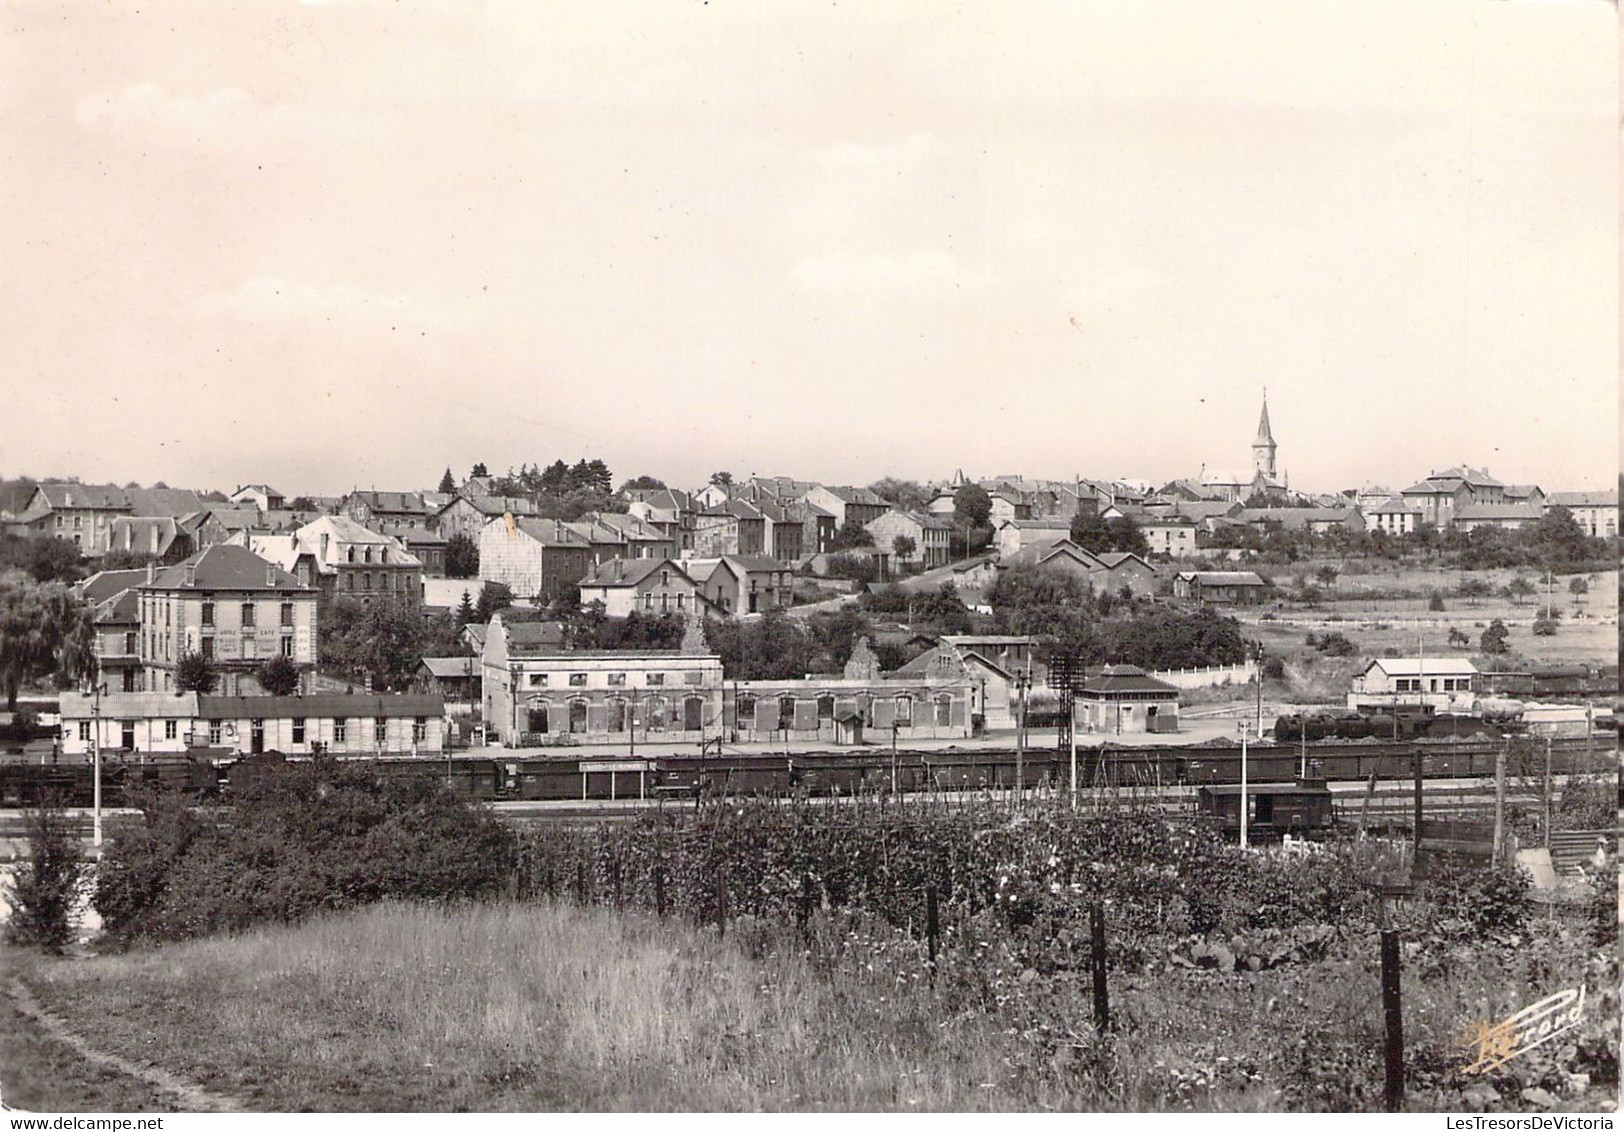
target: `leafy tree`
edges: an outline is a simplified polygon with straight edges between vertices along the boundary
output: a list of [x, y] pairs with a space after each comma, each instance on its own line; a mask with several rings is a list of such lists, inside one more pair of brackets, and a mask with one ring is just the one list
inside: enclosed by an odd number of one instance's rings
[[974, 484], [964, 484], [955, 492], [954, 499], [955, 507], [954, 516], [964, 529], [971, 529], [984, 526], [990, 521], [992, 505], [990, 496], [984, 489]]
[[1546, 509], [1540, 518], [1527, 533], [1528, 542], [1541, 553], [1547, 562], [1571, 562], [1580, 561], [1587, 557], [1588, 536], [1567, 507], [1553, 506]]
[[1532, 631], [1535, 636], [1551, 636], [1556, 634], [1558, 627], [1558, 621], [1542, 614], [1537, 616], [1532, 627]]
[[869, 583], [875, 582], [879, 576], [879, 564], [872, 556], [844, 553], [837, 553], [830, 556], [825, 567], [826, 575], [831, 578]]
[[830, 545], [830, 551], [837, 551], [874, 546], [874, 539], [868, 530], [861, 524], [853, 520], [848, 520], [836, 530]]
[[279, 654], [265, 661], [259, 668], [256, 675], [259, 683], [266, 693], [273, 696], [291, 696], [298, 690], [300, 679], [300, 669], [290, 658]]
[[1316, 572], [1315, 576], [1318, 582], [1327, 587], [1334, 585], [1339, 575], [1337, 568], [1331, 565], [1327, 564], [1319, 567]]
[[1480, 578], [1470, 577], [1461, 580], [1457, 589], [1461, 596], [1468, 599], [1468, 604], [1475, 607], [1478, 603], [1478, 599], [1489, 596], [1493, 590], [1486, 580]]
[[438, 493], [454, 493], [456, 490], [456, 483], [451, 471], [448, 466], [444, 472], [437, 488]]
[[734, 480], [732, 473], [727, 471], [717, 471], [711, 475], [708, 482], [712, 485], [726, 487], [733, 486]]
[[470, 474], [470, 478], [481, 478], [488, 477], [490, 473], [486, 464], [482, 462], [477, 462], [472, 467]]
[[1571, 579], [1568, 589], [1573, 598], [1576, 605], [1579, 601], [1581, 596], [1589, 593], [1589, 585], [1587, 580], [1581, 576], [1576, 576]]
[[58, 806], [47, 804], [24, 815], [24, 825], [30, 846], [30, 858], [16, 869], [14, 888], [3, 896], [12, 909], [6, 933], [8, 941], [16, 945], [36, 947], [48, 954], [61, 954], [72, 937], [72, 916], [85, 866], [78, 832], [73, 821]]
[[898, 509], [906, 511], [924, 511], [928, 505], [934, 493], [915, 481], [886, 477], [869, 485], [869, 489]]
[[1509, 630], [1501, 619], [1494, 619], [1481, 635], [1480, 646], [1482, 652], [1491, 655], [1504, 655], [1509, 653]]
[[15, 710], [18, 693], [24, 682], [51, 677], [65, 683], [90, 676], [95, 670], [93, 617], [88, 607], [60, 583], [39, 583], [17, 572], [0, 573], [0, 684], [5, 688], [8, 710]]
[[1522, 604], [1522, 600], [1536, 592], [1534, 585], [1525, 577], [1519, 575], [1514, 577], [1507, 583], [1502, 592], [1515, 604]]
[[706, 623], [706, 636], [709, 647], [721, 658], [726, 676], [730, 679], [784, 679], [799, 678], [826, 666], [826, 656], [809, 628], [773, 609], [762, 617], [751, 621], [711, 621]]
[[188, 652], [181, 654], [177, 662], [175, 676], [175, 685], [178, 691], [188, 691], [206, 694], [213, 692], [218, 682], [218, 674], [211, 659], [200, 652]]
[[317, 510], [314, 500], [310, 497], [301, 495], [296, 497], [288, 503], [288, 509], [294, 511], [313, 511]]
[[1069, 534], [1072, 541], [1083, 549], [1095, 554], [1101, 553], [1112, 549], [1112, 534], [1106, 522], [1095, 507], [1081, 507], [1071, 521]]
[[474, 619], [481, 624], [488, 623], [494, 614], [509, 607], [512, 602], [512, 591], [504, 584], [488, 580], [482, 586], [475, 608]]
[[808, 626], [819, 646], [828, 654], [832, 667], [841, 669], [849, 659], [858, 639], [867, 633], [867, 622], [857, 609], [849, 605], [844, 605], [834, 612], [816, 614], [808, 621]]
[[1149, 553], [1148, 543], [1137, 523], [1130, 516], [1121, 516], [1109, 520], [1106, 525], [1108, 531], [1111, 550], [1133, 553], [1143, 556]]
[[956, 588], [949, 582], [939, 587], [907, 595], [907, 614], [914, 625], [927, 624], [933, 626], [940, 632], [950, 634], [966, 634], [974, 629], [973, 615], [958, 596]]
[[1428, 607], [1429, 611], [1437, 612], [1446, 610], [1444, 598], [1440, 592], [1435, 590], [1430, 593], [1428, 601]]
[[659, 490], [667, 487], [664, 481], [649, 475], [639, 475], [627, 481], [620, 488], [621, 493], [636, 490]]
[[26, 568], [35, 580], [41, 582], [74, 581], [83, 576], [81, 557], [77, 548], [70, 542], [50, 536], [41, 536], [32, 538]]
[[1465, 631], [1458, 627], [1451, 627], [1448, 634], [1448, 642], [1451, 647], [1469, 647], [1471, 642], [1469, 635]]
[[144, 568], [147, 564], [157, 562], [153, 556], [127, 551], [111, 551], [101, 556], [96, 563], [98, 570], [105, 571], [136, 569]]
[[1343, 634], [1335, 632], [1328, 632], [1320, 636], [1313, 644], [1320, 652], [1330, 656], [1342, 657], [1354, 655], [1356, 650], [1352, 641]]
[[458, 579], [464, 579], [476, 577], [479, 571], [479, 546], [473, 539], [462, 533], [454, 533], [447, 539], [445, 556], [447, 577]]
[[911, 559], [917, 548], [917, 543], [911, 536], [900, 534], [892, 539], [892, 548], [896, 558], [899, 562], [903, 560]]
[[334, 601], [320, 627], [320, 650], [323, 666], [358, 680], [370, 677], [374, 690], [402, 691], [410, 687], [422, 656], [430, 654], [430, 625], [418, 605], [379, 597], [365, 602], [342, 597]]

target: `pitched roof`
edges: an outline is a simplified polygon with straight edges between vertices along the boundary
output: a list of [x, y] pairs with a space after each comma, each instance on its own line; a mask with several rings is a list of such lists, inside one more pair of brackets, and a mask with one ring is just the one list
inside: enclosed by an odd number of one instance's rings
[[186, 489], [155, 488], [151, 489], [129, 489], [125, 492], [129, 500], [131, 514], [135, 516], [158, 516], [179, 517], [215, 506], [194, 491]]
[[37, 491], [44, 496], [51, 509], [128, 509], [130, 500], [126, 491], [114, 485], [89, 485], [73, 483], [46, 483], [37, 485]]
[[[243, 547], [223, 543], [191, 556], [182, 563], [158, 569], [153, 583], [142, 583], [142, 588], [209, 590], [305, 590], [296, 579], [286, 571]], [[187, 568], [195, 570], [193, 580], [187, 581]]]
[[[514, 516], [513, 523], [515, 528], [544, 546], [568, 548], [582, 548], [591, 546], [586, 539], [560, 520]], [[496, 518], [491, 523], [502, 523], [504, 519]]]
[[1525, 500], [1530, 498], [1536, 493], [1544, 495], [1543, 489], [1536, 484], [1509, 484], [1504, 487], [1503, 495], [1508, 500]]
[[1255, 443], [1273, 445], [1275, 444], [1271, 431], [1266, 399], [1263, 402]]
[[447, 501], [438, 511], [442, 512], [454, 506], [459, 502], [466, 503], [478, 512], [487, 516], [498, 517], [506, 513], [512, 513], [516, 515], [534, 515], [536, 508], [529, 499], [522, 497], [478, 494], [458, 496]]
[[1379, 667], [1389, 675], [1399, 676], [1446, 675], [1474, 675], [1479, 671], [1470, 659], [1428, 656], [1424, 658], [1412, 657], [1371, 659], [1360, 675], [1367, 673], [1373, 668]]
[[1155, 569], [1136, 553], [1124, 551], [1108, 551], [1100, 553], [1095, 557], [1110, 569], [1115, 569], [1131, 560], [1136, 561], [1148, 569]]
[[302, 696], [224, 696], [198, 695], [197, 717], [203, 719], [332, 718], [429, 717], [444, 715], [444, 699], [439, 694], [415, 694], [391, 695], [361, 694], [321, 694]]
[[132, 588], [122, 591], [97, 604], [94, 611], [96, 624], [135, 624], [139, 622], [140, 616], [139, 594]]
[[146, 580], [146, 571], [143, 567], [131, 569], [99, 571], [76, 584], [75, 589], [89, 603], [98, 604]]
[[1070, 531], [1071, 520], [1067, 518], [1053, 517], [1033, 519], [1006, 519], [1000, 525], [1000, 530], [1004, 527], [1012, 527], [1023, 530], [1061, 530]]
[[472, 655], [443, 657], [424, 657], [421, 661], [422, 666], [428, 669], [429, 673], [436, 678], [446, 679], [466, 678], [481, 674], [481, 658]]
[[438, 533], [423, 528], [392, 524], [380, 524], [382, 533], [409, 545], [414, 544], [427, 547], [442, 546], [448, 542], [447, 538]]
[[1554, 492], [1546, 496], [1546, 507], [1561, 506], [1566, 508], [1577, 507], [1617, 507], [1619, 499], [1617, 489], [1601, 491]]
[[1538, 505], [1526, 503], [1502, 503], [1498, 504], [1467, 504], [1457, 509], [1455, 516], [1456, 521], [1487, 520], [1511, 520], [1536, 521], [1542, 516], [1542, 510]]
[[1177, 576], [1180, 580], [1195, 581], [1204, 586], [1265, 586], [1269, 584], [1255, 572], [1247, 571], [1182, 571]]
[[377, 491], [373, 490], [355, 490], [345, 500], [357, 499], [365, 503], [373, 512], [392, 512], [425, 515], [430, 509], [418, 492]]
[[670, 570], [692, 584], [694, 580], [675, 560], [659, 558], [614, 558], [598, 564], [577, 584], [582, 587], [605, 588], [627, 588], [636, 586], [661, 569]]
[[156, 517], [120, 515], [113, 518], [109, 525], [108, 550], [160, 556], [168, 552], [182, 531], [176, 519], [168, 516]]
[[888, 506], [884, 499], [868, 488], [845, 486], [831, 486], [824, 489], [848, 504]]
[[[564, 623], [559, 621], [522, 621], [509, 623], [504, 620], [510, 651], [533, 650], [548, 648], [562, 647], [566, 636]], [[481, 646], [487, 626], [470, 626], [470, 631], [477, 628]]]
[[1410, 505], [1399, 495], [1395, 495], [1373, 510], [1371, 514], [1419, 514], [1418, 510]]
[[1177, 687], [1156, 679], [1137, 666], [1124, 664], [1105, 666], [1087, 673], [1081, 691], [1083, 696], [1131, 692], [1157, 692], [1176, 698], [1178, 694]]

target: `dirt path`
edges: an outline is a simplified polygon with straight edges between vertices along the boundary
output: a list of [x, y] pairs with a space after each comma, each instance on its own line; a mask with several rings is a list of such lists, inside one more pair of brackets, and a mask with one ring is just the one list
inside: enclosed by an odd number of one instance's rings
[[245, 1110], [237, 1101], [184, 1080], [158, 1067], [140, 1064], [118, 1055], [97, 1049], [58, 1018], [44, 1009], [21, 979], [13, 977], [7, 985], [11, 1005], [48, 1037], [66, 1047], [80, 1058], [101, 1070], [110, 1070], [153, 1090], [178, 1112], [237, 1112]]

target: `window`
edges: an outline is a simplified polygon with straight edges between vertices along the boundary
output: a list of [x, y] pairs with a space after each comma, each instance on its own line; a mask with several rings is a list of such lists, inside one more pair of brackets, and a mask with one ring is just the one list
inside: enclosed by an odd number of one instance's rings
[[280, 622], [283, 627], [292, 627], [294, 624], [294, 606], [292, 602], [282, 602], [280, 609]]
[[201, 654], [207, 658], [213, 658], [214, 654], [214, 638], [211, 636], [203, 636], [201, 639]]
[[372, 559], [371, 547], [368, 547], [363, 549], [363, 563], [371, 563]]
[[646, 709], [644, 717], [646, 731], [663, 731], [667, 722], [666, 701], [661, 697], [655, 696], [646, 701]]
[[539, 688], [548, 686], [548, 674], [544, 673], [528, 673], [528, 686], [532, 688]]
[[291, 658], [293, 655], [294, 638], [290, 635], [286, 635], [281, 638], [281, 656]]
[[663, 686], [665, 682], [665, 675], [662, 673], [648, 673], [646, 676], [646, 684], [650, 686]]
[[753, 727], [756, 708], [756, 697], [749, 695], [740, 695], [736, 702], [737, 725], [743, 727]]
[[256, 641], [253, 636], [245, 634], [242, 639], [241, 646], [241, 655], [243, 659], [255, 659], [257, 656]]
[[341, 745], [347, 743], [347, 727], [348, 721], [345, 719], [335, 719], [333, 730], [333, 741], [335, 745]]
[[692, 671], [683, 673], [683, 681], [685, 685], [697, 686], [703, 684], [703, 672]]
[[950, 725], [951, 719], [951, 697], [944, 694], [937, 697], [935, 703], [935, 722], [937, 727], [946, 727]]
[[792, 730], [794, 725], [795, 701], [793, 697], [786, 696], [780, 699], [778, 705], [779, 709], [778, 726], [780, 730]]
[[426, 718], [417, 716], [414, 720], [412, 730], [413, 743], [421, 743], [426, 741], [428, 728]]
[[645, 610], [651, 611], [653, 608], [653, 593], [645, 593], [643, 596]]
[[126, 655], [133, 655], [136, 650], [136, 642], [137, 634], [133, 631], [124, 633], [124, 651]]
[[587, 674], [583, 673], [571, 673], [569, 676], [569, 686], [574, 687], [585, 687], [587, 684]]
[[626, 701], [617, 698], [609, 700], [607, 706], [607, 731], [614, 733], [623, 732], [626, 728]]
[[176, 720], [171, 719], [164, 722], [164, 736], [165, 740], [173, 740], [177, 738], [178, 725]]
[[241, 608], [241, 625], [245, 628], [256, 627], [256, 608], [254, 603], [250, 602], [243, 602]]
[[905, 695], [899, 695], [894, 699], [895, 709], [895, 719], [898, 724], [904, 726], [912, 726], [912, 698]]
[[370, 591], [372, 588], [372, 576], [370, 572], [362, 572], [361, 577], [362, 585], [361, 587], [363, 591]]
[[91, 723], [87, 721], [83, 721], [78, 724], [78, 736], [80, 741], [87, 742], [91, 741]]
[[264, 742], [265, 725], [263, 719], [252, 719], [250, 723], [253, 750], [257, 752], [263, 749]]
[[210, 745], [217, 746], [221, 744], [222, 740], [222, 725], [220, 720], [210, 720], [208, 726], [208, 741]]
[[351, 563], [355, 563], [355, 550], [354, 546], [347, 547], [347, 562]]
[[380, 746], [386, 743], [387, 739], [387, 721], [384, 719], [378, 719], [374, 721], [374, 742]]
[[821, 721], [833, 719], [835, 707], [835, 698], [831, 695], [822, 695], [817, 698], [817, 718]]
[[627, 673], [609, 673], [607, 677], [607, 682], [609, 686], [614, 687], [625, 686], [627, 681]]

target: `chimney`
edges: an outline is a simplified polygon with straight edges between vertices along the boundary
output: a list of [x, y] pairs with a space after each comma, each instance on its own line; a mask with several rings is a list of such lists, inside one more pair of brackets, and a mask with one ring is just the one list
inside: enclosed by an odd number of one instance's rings
[[555, 519], [555, 537], [561, 540], [563, 523], [561, 519]]
[[273, 564], [267, 564], [265, 570], [265, 581], [267, 588], [275, 588], [277, 585], [276, 568]]
[[188, 562], [185, 566], [185, 571], [184, 582], [186, 586], [195, 586], [196, 582], [196, 566], [195, 562]]
[[146, 580], [147, 584], [155, 583], [156, 567], [155, 563], [148, 562], [146, 566]]
[[328, 532], [322, 532], [320, 536], [320, 556], [323, 562], [327, 559], [329, 549], [330, 535]]
[[617, 556], [613, 561], [614, 569], [614, 576], [616, 581], [621, 580], [623, 575], [623, 560]]
[[155, 524], [151, 529], [150, 546], [150, 553], [156, 556], [159, 550], [159, 538], [158, 529]]

